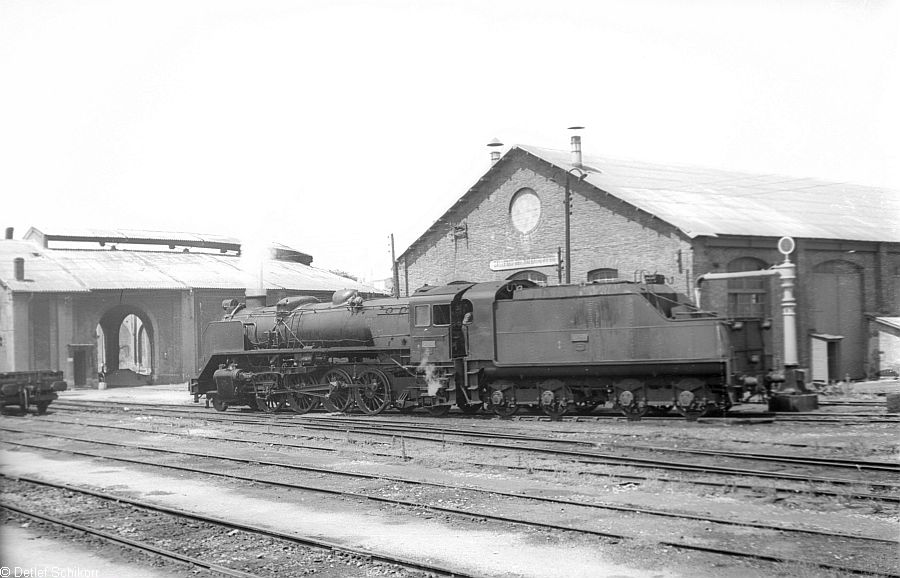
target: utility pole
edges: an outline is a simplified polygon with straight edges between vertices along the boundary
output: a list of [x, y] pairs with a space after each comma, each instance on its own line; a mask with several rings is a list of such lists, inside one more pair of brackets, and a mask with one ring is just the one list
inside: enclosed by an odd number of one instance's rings
[[392, 296], [396, 298], [399, 297], [399, 274], [397, 261], [395, 255], [394, 236], [392, 232], [390, 235], [391, 247], [392, 273]]

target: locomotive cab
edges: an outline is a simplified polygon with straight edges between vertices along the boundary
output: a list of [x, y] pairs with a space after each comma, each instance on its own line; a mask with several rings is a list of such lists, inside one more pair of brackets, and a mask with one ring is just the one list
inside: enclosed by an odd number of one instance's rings
[[464, 369], [464, 361], [468, 354], [468, 327], [473, 321], [473, 304], [463, 296], [473, 283], [460, 283], [438, 287], [425, 286], [416, 291], [410, 301], [410, 315], [411, 363], [417, 365], [428, 394], [419, 398], [423, 405], [430, 406], [452, 405], [456, 397], [456, 385], [458, 372]]

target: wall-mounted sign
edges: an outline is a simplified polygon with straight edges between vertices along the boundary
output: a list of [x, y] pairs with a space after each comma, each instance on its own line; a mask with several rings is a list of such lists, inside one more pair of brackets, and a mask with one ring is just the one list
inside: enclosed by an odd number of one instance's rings
[[489, 262], [489, 268], [493, 271], [499, 271], [519, 269], [523, 269], [552, 266], [559, 266], [559, 258], [557, 254], [548, 256], [525, 259], [507, 259], [493, 260]]

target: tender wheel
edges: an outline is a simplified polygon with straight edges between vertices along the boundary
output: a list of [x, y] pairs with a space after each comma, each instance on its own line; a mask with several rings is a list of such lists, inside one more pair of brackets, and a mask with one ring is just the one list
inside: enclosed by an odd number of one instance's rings
[[555, 420], [559, 419], [563, 415], [568, 411], [569, 403], [574, 399], [571, 391], [561, 380], [555, 379], [542, 382], [539, 385], [541, 389], [540, 402], [540, 407], [544, 414]]
[[705, 415], [709, 409], [709, 405], [705, 399], [698, 399], [697, 394], [702, 392], [705, 384], [700, 380], [696, 378], [684, 378], [675, 385], [675, 389], [678, 393], [676, 399], [675, 407], [678, 412], [687, 419], [693, 421]]
[[226, 411], [228, 407], [228, 403], [223, 400], [217, 395], [211, 397], [213, 407], [217, 411], [222, 412]]
[[430, 415], [434, 417], [442, 417], [447, 415], [451, 409], [449, 405], [439, 405], [427, 407], [427, 410]]
[[357, 407], [365, 413], [371, 415], [380, 414], [391, 402], [391, 386], [388, 377], [381, 371], [377, 369], [370, 369], [361, 373], [357, 378], [358, 387], [354, 390], [354, 395]]
[[493, 413], [500, 417], [510, 417], [518, 412], [519, 407], [516, 403], [515, 392], [515, 384], [507, 380], [499, 380], [492, 383], [490, 386], [492, 390], [490, 401], [490, 408]]
[[327, 397], [323, 400], [323, 404], [328, 411], [333, 412], [348, 412], [353, 403], [351, 392], [351, 378], [347, 372], [338, 368], [334, 368], [325, 373], [322, 377], [321, 382], [329, 385], [329, 392]]
[[616, 398], [616, 407], [630, 420], [638, 420], [648, 413], [649, 409], [644, 398], [644, 383], [637, 379], [629, 378], [621, 381], [615, 384]]

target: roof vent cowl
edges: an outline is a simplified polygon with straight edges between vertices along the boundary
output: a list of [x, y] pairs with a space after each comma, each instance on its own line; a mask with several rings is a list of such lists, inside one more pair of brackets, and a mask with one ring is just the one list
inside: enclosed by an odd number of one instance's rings
[[16, 281], [25, 281], [25, 259], [20, 257], [13, 259], [14, 267]]
[[[578, 134], [573, 134], [571, 137], [572, 164], [576, 167], [581, 168], [583, 164], [581, 136]], [[582, 130], [585, 127], [579, 126], [573, 126], [568, 129], [574, 131]]]

